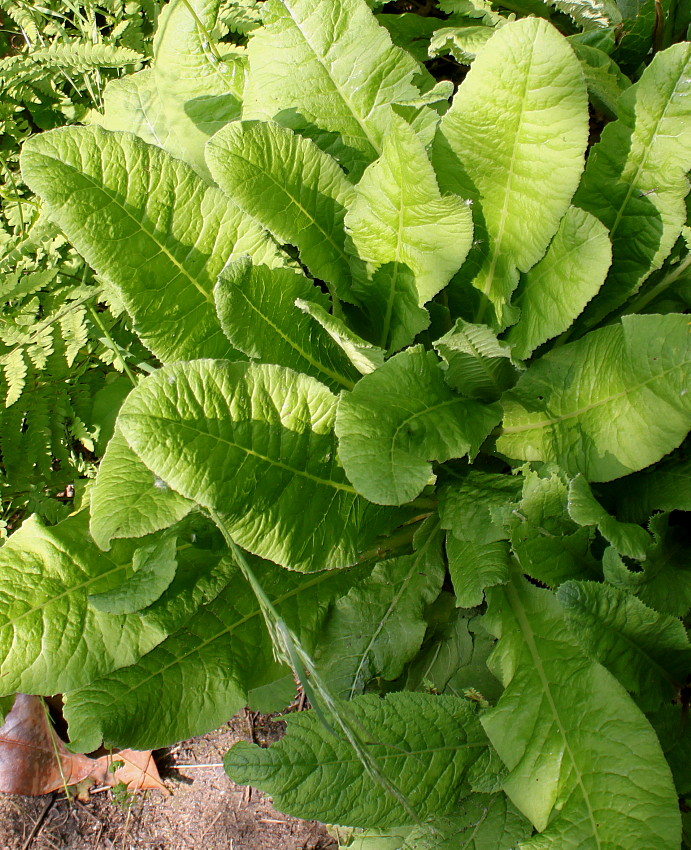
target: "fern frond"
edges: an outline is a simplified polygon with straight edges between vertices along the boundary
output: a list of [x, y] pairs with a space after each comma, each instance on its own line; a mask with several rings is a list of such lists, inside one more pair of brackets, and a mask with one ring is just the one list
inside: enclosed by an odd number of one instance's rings
[[35, 15], [32, 9], [12, 0], [0, 0], [0, 8], [19, 26], [28, 42], [33, 44], [39, 37], [38, 23]]
[[60, 326], [65, 344], [65, 353], [67, 364], [71, 367], [81, 348], [86, 345], [88, 337], [88, 329], [86, 323], [86, 309], [81, 305], [64, 315], [60, 320]]
[[1, 361], [4, 378], [7, 385], [5, 396], [5, 407], [9, 408], [18, 401], [25, 387], [27, 372], [28, 371], [23, 349], [16, 349], [1, 357]]
[[119, 68], [139, 63], [145, 59], [141, 54], [131, 49], [104, 43], [94, 44], [82, 39], [72, 39], [68, 42], [56, 43], [49, 46], [32, 51], [30, 55], [33, 60], [44, 65], [66, 70], [85, 71], [100, 68]]

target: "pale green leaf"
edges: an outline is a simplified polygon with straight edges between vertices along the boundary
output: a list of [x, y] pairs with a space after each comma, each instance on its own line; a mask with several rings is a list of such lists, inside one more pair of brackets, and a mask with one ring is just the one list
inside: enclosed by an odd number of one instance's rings
[[410, 53], [418, 62], [423, 63], [429, 59], [428, 52], [428, 47], [432, 34], [439, 26], [439, 20], [434, 17], [426, 17], [410, 12], [399, 14], [382, 14], [376, 15], [376, 19], [379, 24], [387, 29], [394, 44]]
[[458, 27], [443, 27], [436, 30], [430, 42], [429, 49], [429, 57], [435, 57], [451, 54], [458, 63], [469, 65], [486, 45], [489, 39], [496, 32], [492, 26], [462, 26]]
[[29, 518], [0, 550], [0, 674], [3, 692], [21, 691], [26, 693], [49, 694], [66, 692], [110, 671], [133, 663], [186, 621], [199, 604], [215, 597], [224, 583], [223, 570], [218, 568], [219, 557], [208, 554], [199, 561], [190, 550], [180, 550], [177, 574], [166, 592], [145, 611], [122, 615], [104, 613], [89, 604], [88, 596], [112, 590], [131, 573], [132, 558], [141, 541], [118, 542], [107, 556], [88, 538], [88, 517], [84, 511], [53, 527], [44, 527], [36, 517]]
[[217, 43], [215, 31], [220, 0], [173, 0], [161, 10], [153, 46], [154, 53], [153, 76], [159, 99], [165, 114], [165, 118], [182, 157], [199, 173], [209, 179], [204, 157], [204, 147], [207, 140], [226, 123], [240, 118], [246, 71], [246, 57], [227, 52], [228, 46]]
[[619, 116], [619, 103], [622, 93], [631, 86], [631, 81], [623, 74], [614, 60], [601, 48], [582, 43], [571, 37], [569, 40], [580, 62], [585, 79], [590, 99], [595, 106], [614, 118]]
[[404, 667], [420, 649], [427, 627], [426, 608], [439, 596], [445, 573], [438, 534], [433, 534], [423, 541], [415, 553], [380, 562], [366, 579], [362, 580], [337, 602], [325, 625], [315, 659], [320, 674], [336, 696], [349, 699], [364, 691], [366, 685], [376, 676], [390, 681], [401, 675]]
[[368, 324], [367, 335], [378, 342], [380, 346], [390, 352], [395, 352], [411, 344], [417, 335], [430, 325], [430, 316], [427, 310], [419, 306], [419, 295], [414, 274], [405, 264], [393, 261], [380, 266], [373, 274], [370, 282], [359, 287]]
[[217, 189], [208, 186], [186, 164], [128, 134], [107, 132], [99, 127], [70, 127], [36, 136], [23, 145], [22, 174], [28, 185], [45, 201], [51, 216], [97, 273], [118, 286], [142, 342], [162, 361], [204, 356], [237, 357], [222, 332], [215, 313], [213, 291], [217, 276], [231, 255], [247, 254], [259, 262], [276, 262], [275, 247], [257, 224], [247, 217]]
[[44, 47], [40, 47], [31, 51], [30, 56], [32, 61], [57, 68], [64, 69], [72, 73], [76, 71], [87, 71], [91, 69], [112, 67], [119, 68], [129, 65], [134, 65], [142, 61], [144, 57], [136, 51], [129, 48], [106, 43], [94, 43], [90, 41], [79, 39], [71, 39], [65, 42], [56, 41]]
[[[165, 746], [215, 729], [245, 705], [250, 691], [275, 680], [286, 672], [286, 668], [274, 660], [274, 650], [258, 600], [238, 569], [233, 567], [227, 577], [226, 586], [216, 598], [201, 608], [184, 626], [134, 664], [104, 676], [67, 695], [65, 708], [72, 744], [79, 749], [89, 752], [99, 746], [102, 740], [120, 746], [147, 749]], [[357, 571], [322, 572], [308, 577], [282, 569], [274, 564], [252, 559], [252, 568], [280, 615], [310, 651], [334, 599], [346, 592], [362, 575]]]
[[559, 11], [570, 16], [585, 31], [609, 27], [612, 23], [616, 24], [621, 22], [621, 15], [617, 8], [615, 0], [545, 0], [548, 4], [554, 7]]
[[475, 325], [458, 318], [452, 329], [446, 334], [434, 343], [434, 347], [446, 363], [445, 379], [452, 388], [463, 395], [488, 401], [494, 401], [507, 389], [515, 384], [518, 374], [511, 361], [511, 347], [504, 342], [498, 341], [494, 332], [487, 325]]
[[598, 502], [583, 476], [579, 474], [569, 483], [568, 500], [568, 511], [571, 518], [581, 526], [596, 526], [605, 539], [610, 543], [623, 555], [640, 560], [645, 560], [647, 551], [652, 543], [652, 539], [646, 530], [636, 524], [620, 522], [609, 514]]
[[562, 220], [545, 256], [523, 278], [514, 302], [521, 310], [519, 321], [509, 331], [505, 339], [512, 345], [514, 357], [521, 359], [529, 357], [538, 346], [566, 330], [580, 314], [586, 305], [596, 294], [605, 280], [611, 261], [612, 250], [607, 230], [595, 217], [575, 207], [570, 207]]
[[[333, 822], [373, 828], [381, 828], [410, 823], [410, 816], [400, 803], [370, 777], [348, 742], [333, 735], [311, 711], [286, 716], [288, 729], [286, 737], [266, 749], [242, 742], [231, 749], [225, 759], [226, 770], [234, 781], [258, 787], [271, 796], [276, 809], [307, 819], [319, 817]], [[378, 763], [382, 772], [396, 783], [421, 820], [450, 814], [454, 809], [467, 770], [486, 747], [486, 741], [470, 702], [450, 697], [408, 693], [393, 693], [382, 699], [373, 695], [356, 697], [348, 706], [369, 743], [367, 750]]]
[[331, 336], [295, 305], [297, 298], [328, 308], [328, 299], [311, 281], [289, 269], [271, 269], [265, 266], [253, 266], [249, 258], [241, 258], [227, 265], [220, 275], [214, 293], [220, 323], [231, 344], [251, 358], [267, 363], [275, 363], [315, 377], [335, 391], [345, 388], [352, 389], [359, 375], [347, 357]]
[[502, 677], [506, 688], [496, 707], [484, 713], [481, 723], [510, 772], [503, 789], [542, 835], [522, 845], [528, 848], [556, 848], [574, 847], [620, 850], [622, 835], [632, 847], [677, 847], [680, 842], [680, 820], [671, 775], [653, 730], [623, 688], [606, 669], [585, 656], [569, 634], [558, 602], [551, 592], [530, 586], [516, 571], [509, 585], [491, 591], [490, 624], [500, 641], [492, 658], [493, 669]]
[[313, 301], [305, 301], [297, 298], [294, 305], [307, 314], [324, 329], [339, 346], [352, 364], [360, 374], [368, 374], [383, 365], [386, 351], [363, 339], [350, 329], [343, 320], [331, 314], [319, 304]]
[[101, 461], [95, 483], [91, 491], [91, 507], [90, 530], [92, 537], [99, 547], [105, 550], [109, 549], [113, 538], [136, 538], [168, 527], [183, 518], [193, 507], [192, 503], [171, 489], [162, 479], [158, 478], [144, 465], [130, 448], [120, 431], [116, 429]]
[[611, 311], [621, 306], [641, 285], [653, 270], [658, 269], [669, 254], [686, 220], [685, 196], [688, 192], [687, 173], [691, 168], [691, 45], [686, 41], [657, 54], [637, 84], [624, 92], [619, 101], [619, 120], [608, 125], [590, 155], [582, 183], [574, 199], [575, 204], [598, 217], [609, 230], [613, 245], [612, 267], [601, 291], [584, 316], [585, 327], [592, 327]]
[[344, 216], [353, 196], [353, 188], [334, 159], [322, 151], [312, 142], [273, 122], [236, 122], [217, 134], [207, 145], [207, 161], [212, 174], [224, 192], [242, 209], [255, 218], [282, 243], [294, 245], [299, 249], [301, 260], [315, 277], [333, 284], [344, 299], [352, 300], [350, 266], [351, 259], [345, 250]]
[[600, 662], [618, 679], [625, 688], [638, 696], [638, 703], [645, 710], [654, 710], [661, 702], [671, 700], [686, 681], [691, 662], [691, 647], [684, 627], [679, 619], [654, 611], [634, 596], [622, 590], [601, 583], [568, 581], [560, 586], [557, 595], [574, 638], [588, 656]]
[[532, 365], [503, 399], [505, 414], [502, 436], [497, 441], [498, 450], [512, 457], [527, 460], [555, 460], [571, 475], [582, 473], [588, 481], [607, 481], [641, 469], [657, 461], [681, 443], [691, 424], [691, 398], [688, 394], [690, 334], [686, 315], [661, 315], [626, 315], [619, 324], [596, 330], [580, 340], [552, 351]]
[[[387, 263], [403, 264], [414, 274], [418, 306], [423, 306], [446, 285], [464, 261], [472, 242], [472, 218], [469, 208], [462, 199], [450, 195], [442, 198], [424, 146], [406, 122], [398, 118], [393, 121], [385, 138], [381, 157], [366, 169], [356, 188], [355, 197], [345, 218], [345, 224], [358, 255], [372, 270]], [[381, 345], [389, 338], [393, 303], [397, 287], [394, 278], [384, 299], [387, 309], [381, 328]], [[366, 302], [368, 285], [364, 282], [356, 286], [356, 293]]]
[[127, 398], [117, 422], [129, 444], [148, 467], [180, 494], [220, 514], [233, 540], [250, 551], [291, 568], [304, 571], [345, 566], [357, 561], [360, 551], [381, 532], [395, 524], [398, 513], [369, 505], [350, 485], [336, 459], [336, 441], [333, 428], [337, 399], [327, 388], [314, 379], [277, 366], [205, 360], [171, 365], [148, 378]]
[[468, 454], [474, 456], [499, 417], [497, 405], [485, 405], [456, 395], [446, 385], [436, 355], [418, 346], [402, 352], [389, 360], [377, 371], [362, 378], [352, 392], [341, 397], [336, 422], [336, 433], [339, 439], [339, 456], [348, 477], [360, 493], [377, 504], [402, 504], [416, 498], [430, 480], [432, 459], [441, 462]]
[[272, 119], [310, 134], [326, 136], [322, 141], [356, 179], [367, 164], [381, 154], [393, 113], [390, 103], [411, 101], [420, 94], [411, 81], [419, 71], [418, 63], [406, 52], [393, 45], [387, 31], [379, 26], [363, 0], [343, 0], [336, 5], [329, 0], [269, 0], [264, 5], [264, 26], [253, 35], [248, 48], [250, 72], [243, 108], [243, 118]]
[[571, 201], [582, 171], [588, 131], [587, 96], [579, 63], [566, 41], [547, 21], [529, 17], [499, 28], [475, 60], [450, 109], [442, 119], [432, 156], [442, 190], [454, 192], [478, 202], [490, 244], [483, 246], [483, 263], [472, 284], [484, 297], [474, 321], [481, 323], [490, 304], [495, 314], [490, 323], [501, 329], [509, 323], [509, 300], [518, 280], [518, 270], [526, 272], [542, 257]]
[[132, 563], [132, 574], [126, 577], [122, 583], [106, 591], [89, 595], [88, 600], [90, 605], [103, 612], [111, 614], [129, 614], [143, 609], [155, 602], [170, 585], [174, 578], [177, 568], [177, 548], [175, 535], [166, 534], [149, 543], [143, 545], [136, 550]]
[[567, 487], [559, 475], [554, 474], [542, 476], [530, 470], [524, 470], [522, 499], [512, 510], [508, 524], [512, 549], [525, 573], [551, 587], [556, 587], [567, 579], [597, 577], [597, 563], [590, 554], [589, 547], [592, 534], [588, 528], [579, 527], [569, 516], [567, 508]]

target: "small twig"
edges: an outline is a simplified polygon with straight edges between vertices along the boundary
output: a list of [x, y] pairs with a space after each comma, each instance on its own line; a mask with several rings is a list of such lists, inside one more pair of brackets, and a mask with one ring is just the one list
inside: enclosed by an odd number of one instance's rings
[[201, 835], [199, 841], [201, 841], [215, 825], [220, 818], [223, 813], [223, 809], [217, 813], [217, 814], [211, 823], [204, 831]]
[[224, 767], [223, 763], [189, 763], [187, 764], [177, 764], [169, 765], [170, 769], [194, 769], [209, 768], [213, 768]]
[[29, 835], [22, 848], [22, 850], [27, 850], [44, 825], [48, 813], [54, 804], [56, 799], [56, 795], [54, 792], [50, 798], [43, 811], [35, 823]]

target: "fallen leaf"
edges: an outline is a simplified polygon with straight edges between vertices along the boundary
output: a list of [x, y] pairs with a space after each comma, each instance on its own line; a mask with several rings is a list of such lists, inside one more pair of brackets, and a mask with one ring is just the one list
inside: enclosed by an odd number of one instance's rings
[[0, 792], [25, 795], [41, 795], [80, 782], [90, 774], [94, 760], [82, 755], [69, 752], [62, 741], [54, 731], [47, 718], [47, 710], [39, 697], [18, 694], [13, 706], [0, 730]]
[[[90, 782], [113, 787], [122, 781], [130, 791], [154, 789], [170, 793], [162, 783], [151, 751], [121, 750], [96, 759], [77, 753], [71, 753], [53, 728], [43, 701], [39, 697], [18, 694], [0, 730], [0, 791], [20, 795], [43, 795], [64, 787]], [[123, 762], [115, 771], [110, 769], [112, 762]]]

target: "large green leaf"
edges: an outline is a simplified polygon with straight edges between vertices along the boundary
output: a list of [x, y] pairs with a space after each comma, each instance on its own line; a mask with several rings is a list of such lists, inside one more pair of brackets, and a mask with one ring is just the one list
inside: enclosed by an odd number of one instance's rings
[[299, 298], [302, 302], [314, 302], [326, 309], [329, 305], [328, 299], [311, 281], [289, 269], [271, 269], [265, 266], [253, 266], [249, 258], [241, 258], [226, 266], [220, 275], [214, 292], [217, 309], [222, 328], [232, 345], [251, 358], [266, 363], [275, 363], [315, 377], [334, 390], [352, 389], [360, 375], [336, 341], [307, 314], [299, 309], [295, 303]]
[[446, 549], [449, 565], [449, 571], [459, 607], [469, 608], [480, 605], [484, 600], [484, 592], [487, 587], [505, 583], [509, 579], [510, 555], [507, 542], [502, 540], [481, 544], [450, 533], [446, 539]]
[[684, 627], [679, 619], [654, 611], [634, 596], [622, 590], [601, 583], [568, 581], [561, 585], [557, 594], [574, 638], [587, 654], [608, 668], [627, 689], [637, 695], [639, 704], [645, 710], [654, 710], [661, 702], [671, 700], [685, 682], [691, 665], [691, 647]]
[[336, 459], [336, 441], [333, 429], [337, 398], [315, 379], [278, 366], [206, 360], [174, 364], [149, 377], [127, 398], [117, 421], [130, 446], [150, 469], [176, 491], [220, 515], [238, 545], [290, 568], [304, 571], [345, 566], [356, 562], [363, 547], [395, 522], [398, 513], [368, 504], [350, 485]]
[[[568, 207], [582, 171], [588, 131], [587, 96], [579, 64], [567, 42], [548, 22], [536, 18], [526, 18], [499, 28], [476, 59], [440, 124], [433, 159], [442, 190], [451, 191], [479, 202], [490, 244], [483, 247], [484, 260], [472, 284], [485, 296], [474, 320], [489, 321], [500, 329], [509, 324], [509, 300], [518, 280], [518, 270], [526, 272], [541, 258]], [[490, 304], [496, 316], [484, 316]]]
[[352, 392], [341, 397], [336, 422], [336, 432], [339, 438], [339, 455], [349, 479], [365, 497], [378, 504], [402, 504], [415, 498], [430, 480], [432, 460], [443, 461], [468, 455], [474, 456], [499, 417], [498, 407], [463, 398], [452, 392], [445, 382], [436, 355], [417, 346], [400, 353], [386, 362], [380, 369], [362, 378]]
[[158, 22], [154, 42], [153, 80], [170, 132], [174, 135], [176, 148], [170, 152], [181, 157], [208, 179], [209, 174], [204, 157], [204, 147], [207, 140], [224, 125], [240, 117], [242, 105], [241, 100], [245, 82], [246, 58], [238, 53], [229, 52], [229, 45], [218, 44], [216, 32], [220, 0], [173, 0], [162, 9]]
[[353, 195], [353, 188], [334, 159], [322, 151], [312, 142], [273, 122], [236, 122], [218, 133], [207, 145], [207, 161], [213, 175], [225, 193], [241, 208], [254, 217], [282, 243], [294, 245], [299, 249], [301, 260], [315, 277], [334, 284], [338, 292], [348, 299], [350, 291], [350, 258], [345, 249], [344, 215]]
[[438, 596], [444, 579], [445, 571], [438, 532], [433, 528], [420, 543], [415, 553], [380, 562], [367, 578], [358, 583], [336, 603], [321, 635], [315, 661], [320, 673], [335, 695], [349, 699], [362, 692], [371, 679], [379, 676], [387, 680], [397, 679], [405, 665], [420, 649], [427, 627], [426, 609]]
[[91, 123], [95, 123], [110, 131], [124, 131], [132, 133], [148, 143], [162, 148], [172, 155], [184, 160], [184, 152], [170, 124], [157, 89], [153, 69], [147, 68], [141, 71], [108, 81], [103, 93], [103, 114], [96, 113], [91, 119]]
[[[414, 273], [418, 306], [423, 306], [446, 285], [464, 261], [472, 242], [472, 219], [469, 207], [459, 198], [450, 195], [442, 197], [424, 146], [411, 127], [402, 118], [395, 118], [384, 140], [382, 156], [366, 169], [356, 188], [356, 194], [344, 221], [358, 255], [372, 270], [387, 263], [403, 264]], [[380, 320], [379, 343], [386, 348], [390, 336], [394, 301], [397, 288], [395, 274], [388, 280], [389, 290], [380, 300], [387, 306]], [[354, 289], [363, 302], [368, 303], [368, 289], [374, 282], [362, 282]]]
[[377, 24], [364, 0], [343, 0], [336, 5], [329, 0], [269, 0], [263, 6], [264, 27], [253, 35], [248, 48], [250, 69], [243, 110], [243, 118], [274, 119], [286, 125], [310, 132], [325, 149], [329, 148], [342, 164], [358, 177], [364, 167], [381, 153], [393, 113], [390, 104], [418, 99], [420, 94], [411, 81], [419, 69], [417, 62], [403, 50], [393, 46], [387, 31]]
[[520, 498], [522, 483], [521, 478], [473, 469], [469, 470], [455, 481], [444, 486], [439, 492], [441, 527], [452, 531], [458, 537], [481, 544], [509, 538], [506, 522], [511, 511]]
[[575, 204], [599, 218], [609, 230], [613, 245], [612, 267], [601, 291], [584, 315], [584, 325], [591, 328], [635, 292], [652, 271], [659, 268], [671, 250], [686, 220], [685, 196], [688, 192], [687, 172], [691, 169], [691, 44], [685, 42], [656, 55], [638, 83], [623, 94], [619, 102], [619, 120], [606, 127], [599, 142], [591, 152], [582, 183], [574, 199]]
[[504, 783], [505, 792], [542, 834], [523, 846], [542, 849], [571, 847], [620, 850], [623, 835], [630, 847], [678, 847], [680, 842], [680, 820], [671, 775], [653, 730], [620, 684], [602, 666], [588, 659], [569, 636], [559, 604], [551, 592], [530, 586], [516, 571], [509, 585], [491, 590], [489, 621], [500, 640], [491, 661], [494, 670], [502, 676], [506, 689], [496, 707], [485, 712], [481, 721], [490, 739], [511, 772]]
[[141, 461], [128, 445], [121, 432], [117, 428], [103, 455], [91, 494], [90, 532], [94, 540], [101, 549], [108, 550], [114, 538], [136, 538], [168, 527], [184, 517], [193, 507], [192, 503], [174, 491], [161, 479], [156, 477]]
[[[404, 807], [369, 776], [348, 742], [336, 736], [311, 711], [286, 716], [288, 729], [286, 737], [267, 749], [244, 743], [236, 744], [225, 757], [226, 770], [234, 781], [254, 785], [272, 796], [275, 808], [308, 819], [319, 817], [337, 823], [374, 828], [409, 824], [412, 819]], [[486, 740], [471, 704], [461, 698], [405, 693], [390, 694], [384, 699], [372, 695], [360, 696], [347, 706], [369, 742], [367, 748], [384, 775], [395, 782], [421, 820], [450, 814], [454, 809], [468, 769], [486, 748]]]
[[612, 250], [607, 230], [595, 217], [575, 207], [570, 207], [562, 220], [545, 256], [523, 278], [514, 303], [521, 309], [519, 321], [509, 330], [506, 340], [512, 344], [514, 356], [521, 359], [529, 357], [538, 346], [566, 330], [580, 314], [602, 285], [610, 265]]
[[[227, 578], [227, 585], [215, 600], [201, 608], [184, 626], [134, 664], [104, 676], [67, 695], [65, 709], [71, 740], [77, 749], [92, 751], [104, 740], [112, 744], [143, 749], [165, 746], [213, 730], [248, 702], [248, 691], [277, 679], [286, 669], [274, 660], [274, 649], [257, 599], [238, 569], [233, 568]], [[361, 578], [359, 571], [324, 572], [308, 577], [282, 569], [271, 563], [252, 559], [252, 568], [273, 605], [310, 650], [334, 599], [347, 592], [353, 583]]]
[[581, 472], [589, 481], [607, 481], [643, 468], [658, 460], [681, 443], [691, 424], [691, 397], [688, 392], [690, 374], [689, 355], [691, 341], [686, 315], [626, 315], [620, 324], [593, 331], [581, 340], [552, 351], [532, 365], [514, 388], [504, 395], [505, 416], [502, 435], [497, 442], [498, 449], [511, 457], [527, 460], [556, 460], [571, 476]]
[[219, 557], [205, 553], [201, 561], [179, 539], [177, 575], [165, 593], [148, 609], [131, 614], [107, 614], [89, 604], [89, 595], [114, 590], [130, 575], [133, 557], [140, 544], [145, 546], [152, 540], [118, 542], [107, 556], [88, 537], [88, 515], [84, 511], [53, 527], [44, 527], [36, 517], [29, 518], [0, 551], [0, 687], [5, 693], [16, 691], [44, 694], [68, 691], [110, 671], [133, 663], [186, 621], [198, 605], [215, 597], [224, 584], [224, 569], [218, 566]]
[[218, 190], [208, 186], [188, 165], [126, 133], [110, 133], [98, 127], [71, 127], [34, 137], [23, 146], [22, 171], [27, 184], [45, 201], [51, 216], [98, 274], [118, 285], [141, 339], [161, 361], [209, 356], [238, 358], [222, 332], [214, 310], [213, 290], [217, 276], [231, 254], [247, 254], [260, 262], [275, 262], [275, 247], [261, 229]]

